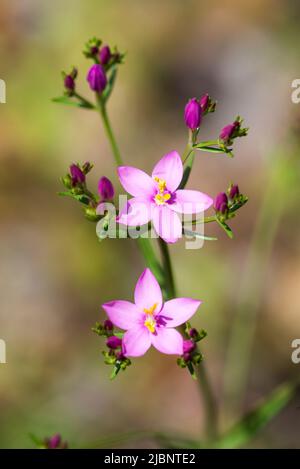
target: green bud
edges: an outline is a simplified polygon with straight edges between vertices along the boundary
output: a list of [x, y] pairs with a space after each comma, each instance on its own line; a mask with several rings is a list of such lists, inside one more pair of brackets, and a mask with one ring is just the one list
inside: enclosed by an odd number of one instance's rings
[[89, 221], [96, 222], [100, 220], [101, 216], [100, 216], [96, 213], [96, 209], [93, 207], [89, 207], [85, 209], [85, 216]]
[[61, 177], [61, 181], [64, 186], [68, 189], [71, 189], [72, 187], [72, 179], [70, 175], [69, 174], [65, 175], [67, 176]]
[[187, 365], [183, 357], [179, 357], [177, 360], [177, 365], [181, 367], [181, 368], [185, 368]]

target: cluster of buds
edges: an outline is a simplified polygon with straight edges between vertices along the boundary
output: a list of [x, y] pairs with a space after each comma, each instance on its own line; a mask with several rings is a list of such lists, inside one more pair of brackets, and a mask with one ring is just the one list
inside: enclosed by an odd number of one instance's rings
[[202, 361], [203, 357], [197, 348], [196, 344], [207, 336], [206, 330], [201, 330], [200, 333], [197, 329], [189, 327], [191, 326], [187, 322], [186, 332], [188, 339], [184, 340], [183, 345], [183, 355], [177, 359], [177, 364], [182, 368], [188, 367], [193, 374], [193, 365], [197, 366]]
[[216, 102], [214, 102], [208, 94], [204, 94], [199, 100], [197, 98], [193, 98], [189, 100], [185, 107], [184, 116], [185, 122], [187, 127], [193, 132], [197, 132], [201, 124], [202, 117], [207, 114], [215, 111], [216, 106]]
[[108, 81], [107, 76], [107, 72], [114, 66], [122, 63], [125, 54], [121, 54], [115, 47], [115, 50], [111, 52], [111, 48], [107, 45], [102, 45], [102, 41], [97, 38], [93, 38], [88, 41], [85, 47], [84, 54], [87, 58], [91, 58], [94, 62], [94, 63], [89, 70], [87, 76], [87, 80], [92, 91], [96, 92], [97, 94], [101, 94], [106, 87]]
[[234, 184], [230, 184], [226, 192], [222, 192], [217, 195], [214, 201], [214, 208], [217, 216], [219, 220], [224, 221], [231, 218], [235, 216], [235, 211], [241, 207], [247, 202], [248, 198], [240, 193], [238, 185]]
[[108, 319], [102, 324], [97, 322], [95, 326], [91, 329], [99, 336], [106, 337], [106, 342], [107, 350], [102, 351], [104, 358], [105, 363], [114, 367], [111, 376], [111, 380], [115, 377], [120, 370], [125, 370], [131, 363], [130, 358], [125, 357], [122, 351], [122, 338], [119, 336], [123, 333], [115, 332], [113, 323]]
[[93, 193], [87, 188], [86, 179], [86, 175], [92, 170], [93, 166], [90, 162], [86, 162], [82, 165], [73, 163], [70, 167], [68, 174], [61, 178], [61, 181], [67, 190], [58, 194], [64, 196], [69, 196], [83, 204], [84, 206], [85, 217], [90, 221], [95, 222], [99, 221], [101, 217], [97, 212], [97, 207], [100, 203], [113, 200], [114, 194], [114, 187], [110, 180], [106, 177], [99, 178], [98, 187], [98, 195]]
[[249, 129], [247, 128], [242, 128], [242, 125], [243, 119], [240, 118], [238, 115], [234, 122], [231, 123], [222, 128], [222, 129], [219, 136], [220, 141], [223, 145], [227, 147], [232, 145], [235, 138], [242, 137], [247, 135]]

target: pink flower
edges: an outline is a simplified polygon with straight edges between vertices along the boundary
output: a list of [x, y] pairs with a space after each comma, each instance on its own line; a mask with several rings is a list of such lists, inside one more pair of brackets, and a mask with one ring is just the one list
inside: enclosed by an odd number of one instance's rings
[[128, 301], [120, 300], [113, 301], [103, 304], [102, 306], [112, 323], [119, 328], [126, 330], [122, 340], [123, 350], [123, 354], [128, 357], [135, 357], [144, 355], [152, 344], [159, 351], [166, 354], [170, 354], [183, 355], [183, 339], [181, 335], [175, 328], [189, 320], [195, 313], [201, 302], [190, 298], [178, 298], [167, 301], [163, 305], [162, 293], [159, 285], [155, 277], [149, 269], [145, 269], [136, 284], [134, 295], [134, 304]]
[[128, 201], [127, 206], [122, 210], [117, 219], [118, 222], [129, 226], [139, 226], [147, 224], [151, 219], [155, 229], [159, 236], [169, 243], [175, 243], [182, 235], [182, 224], [178, 214], [192, 214], [201, 212], [209, 208], [213, 202], [212, 198], [202, 192], [191, 190], [182, 190], [178, 189], [183, 175], [183, 167], [181, 159], [179, 155], [175, 150], [163, 156], [153, 169], [151, 177], [141, 170], [133, 167], [125, 166], [118, 167], [118, 173], [120, 181], [125, 190], [134, 197]]

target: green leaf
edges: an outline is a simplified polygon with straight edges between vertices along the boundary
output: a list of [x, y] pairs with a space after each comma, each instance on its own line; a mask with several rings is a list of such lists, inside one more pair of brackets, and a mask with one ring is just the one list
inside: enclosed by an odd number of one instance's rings
[[106, 103], [110, 96], [112, 92], [115, 82], [117, 75], [117, 67], [113, 67], [111, 70], [111, 72], [110, 76], [108, 80], [107, 86], [106, 86], [102, 96], [104, 103]]
[[220, 146], [218, 142], [219, 141], [205, 141], [207, 142], [202, 142], [193, 146], [193, 148], [197, 150], [202, 151], [218, 154], [223, 153], [227, 155], [229, 157], [233, 157], [232, 149], [224, 146]]
[[231, 239], [233, 239], [233, 233], [230, 227], [223, 221], [222, 221], [217, 217], [216, 216], [216, 220], [222, 229], [226, 232], [227, 236]]
[[192, 231], [184, 229], [184, 234], [189, 235], [187, 236], [192, 236], [197, 238], [209, 241], [217, 241], [217, 238], [215, 237], [210, 237], [197, 232]]
[[217, 448], [237, 448], [245, 445], [267, 424], [283, 409], [284, 409], [291, 400], [294, 397], [299, 386], [299, 382], [289, 382], [280, 386], [276, 389], [250, 412], [239, 422], [235, 425], [219, 439], [216, 443], [212, 444], [212, 447]]
[[92, 104], [85, 101], [75, 101], [69, 97], [65, 96], [60, 96], [62, 97], [57, 97], [52, 99], [53, 102], [59, 103], [72, 106], [75, 107], [90, 109], [94, 109], [94, 107]]
[[61, 196], [68, 196], [76, 200], [85, 205], [89, 205], [90, 201], [89, 197], [84, 194], [73, 194], [72, 192], [66, 191], [64, 192], [58, 192], [58, 195]]
[[247, 203], [248, 199], [248, 197], [246, 196], [242, 196], [239, 200], [230, 207], [230, 213], [237, 211], [240, 208]]

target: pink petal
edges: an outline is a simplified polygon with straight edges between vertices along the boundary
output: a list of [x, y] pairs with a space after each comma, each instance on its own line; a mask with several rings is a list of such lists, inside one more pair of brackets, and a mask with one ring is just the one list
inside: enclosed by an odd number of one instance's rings
[[195, 313], [198, 308], [202, 302], [198, 300], [196, 300], [189, 298], [177, 298], [165, 302], [164, 306], [160, 314], [164, 319], [166, 323], [166, 327], [176, 327], [184, 323], [190, 319]]
[[143, 316], [139, 310], [136, 305], [128, 301], [122, 300], [116, 300], [103, 304], [102, 306], [104, 310], [113, 324], [118, 327], [126, 330], [136, 326]]
[[157, 313], [161, 310], [162, 306], [162, 294], [161, 289], [155, 277], [152, 273], [150, 269], [146, 268], [141, 275], [138, 280], [135, 289], [134, 295], [135, 303], [140, 310], [149, 309], [156, 303], [158, 304], [153, 312]]
[[144, 355], [151, 345], [151, 341], [150, 334], [151, 334], [146, 327], [142, 326], [136, 326], [125, 333], [122, 340], [123, 344], [122, 350], [125, 356], [131, 357], [135, 357], [139, 356]]
[[154, 180], [142, 170], [133, 167], [127, 166], [121, 166], [117, 168], [120, 181], [124, 189], [130, 194], [137, 197], [151, 197], [155, 193], [156, 189], [156, 185]]
[[164, 205], [160, 206], [154, 206], [152, 214], [152, 219], [155, 230], [160, 237], [167, 243], [175, 243], [178, 239], [182, 237], [182, 226], [181, 221], [178, 216], [174, 211], [170, 210], [169, 205]]
[[206, 194], [198, 191], [192, 190], [177, 190], [176, 193], [175, 203], [169, 205], [171, 209], [176, 211], [180, 213], [190, 214], [203, 212], [209, 208], [213, 203], [213, 199]]
[[141, 226], [148, 223], [151, 219], [151, 204], [148, 199], [139, 197], [134, 198], [130, 199], [122, 210], [117, 218], [117, 222], [130, 226]]
[[172, 151], [162, 157], [160, 161], [156, 165], [152, 173], [153, 178], [157, 177], [166, 181], [166, 185], [168, 190], [172, 192], [176, 190], [180, 183], [182, 179], [183, 173], [183, 167], [182, 162], [180, 156], [176, 151]]
[[173, 329], [168, 329], [164, 327], [160, 327], [162, 328], [157, 328], [157, 334], [151, 334], [151, 340], [154, 347], [161, 352], [166, 354], [170, 354], [183, 355], [183, 339], [181, 335], [177, 330]]

